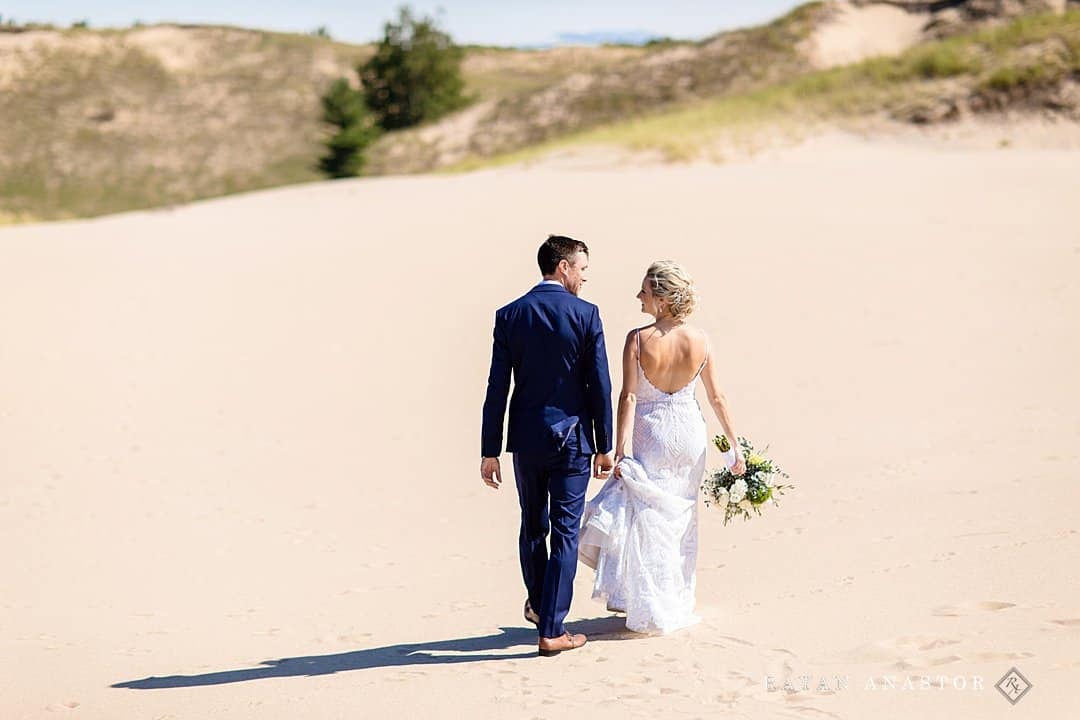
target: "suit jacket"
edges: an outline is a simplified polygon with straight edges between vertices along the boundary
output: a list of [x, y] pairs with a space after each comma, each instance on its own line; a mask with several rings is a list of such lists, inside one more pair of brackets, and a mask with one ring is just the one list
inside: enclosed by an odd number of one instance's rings
[[495, 316], [492, 357], [485, 402], [483, 408], [482, 457], [497, 457], [502, 453], [503, 421], [512, 373], [515, 387], [510, 403], [507, 451], [512, 452], [550, 452], [560, 450], [572, 433], [576, 433], [581, 452], [589, 454], [610, 452], [612, 448], [611, 386], [602, 325], [597, 307], [555, 284], [539, 284], [520, 298], [498, 310]]

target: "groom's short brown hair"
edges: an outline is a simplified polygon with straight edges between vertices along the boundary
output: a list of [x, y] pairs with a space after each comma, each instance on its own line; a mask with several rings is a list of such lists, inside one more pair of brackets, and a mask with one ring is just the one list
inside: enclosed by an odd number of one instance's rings
[[584, 242], [564, 236], [554, 235], [549, 235], [546, 241], [540, 246], [537, 257], [539, 267], [543, 275], [550, 275], [554, 273], [560, 261], [564, 259], [572, 264], [574, 256], [580, 251], [589, 254], [588, 248]]

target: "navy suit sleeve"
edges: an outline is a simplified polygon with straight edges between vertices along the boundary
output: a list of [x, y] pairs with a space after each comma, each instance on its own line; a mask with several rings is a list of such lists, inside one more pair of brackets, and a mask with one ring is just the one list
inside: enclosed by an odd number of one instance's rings
[[594, 308], [589, 330], [592, 342], [592, 356], [587, 380], [590, 409], [593, 418], [596, 450], [600, 455], [611, 452], [613, 435], [612, 426], [611, 386], [603, 328], [598, 309]]
[[503, 442], [503, 426], [511, 376], [511, 361], [504, 320], [496, 313], [493, 337], [492, 359], [489, 373], [486, 397], [483, 407], [481, 457], [497, 457], [501, 454]]

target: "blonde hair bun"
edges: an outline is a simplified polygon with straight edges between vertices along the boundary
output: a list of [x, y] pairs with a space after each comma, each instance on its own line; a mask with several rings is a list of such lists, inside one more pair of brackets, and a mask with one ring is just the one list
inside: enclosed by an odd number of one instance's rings
[[694, 286], [694, 281], [687, 271], [677, 262], [670, 260], [661, 260], [653, 263], [649, 266], [646, 275], [651, 281], [653, 293], [656, 297], [666, 302], [674, 319], [681, 320], [687, 318], [695, 311], [699, 298]]

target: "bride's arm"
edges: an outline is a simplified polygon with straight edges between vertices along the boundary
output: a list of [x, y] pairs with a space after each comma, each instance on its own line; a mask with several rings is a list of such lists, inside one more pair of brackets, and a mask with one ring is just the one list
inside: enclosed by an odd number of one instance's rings
[[726, 398], [719, 385], [719, 373], [714, 353], [710, 352], [702, 372], [702, 379], [707, 395], [708, 401], [722, 427], [723, 431], [735, 453], [736, 463], [732, 470], [733, 475], [741, 475], [745, 470], [745, 460], [742, 449], [737, 440], [738, 436], [733, 425], [728, 408]]
[[627, 336], [624, 346], [622, 368], [622, 385], [618, 401], [615, 458], [616, 465], [625, 456], [627, 442], [632, 434], [634, 413], [636, 404], [637, 378], [637, 364], [635, 336], [635, 331], [631, 331]]

